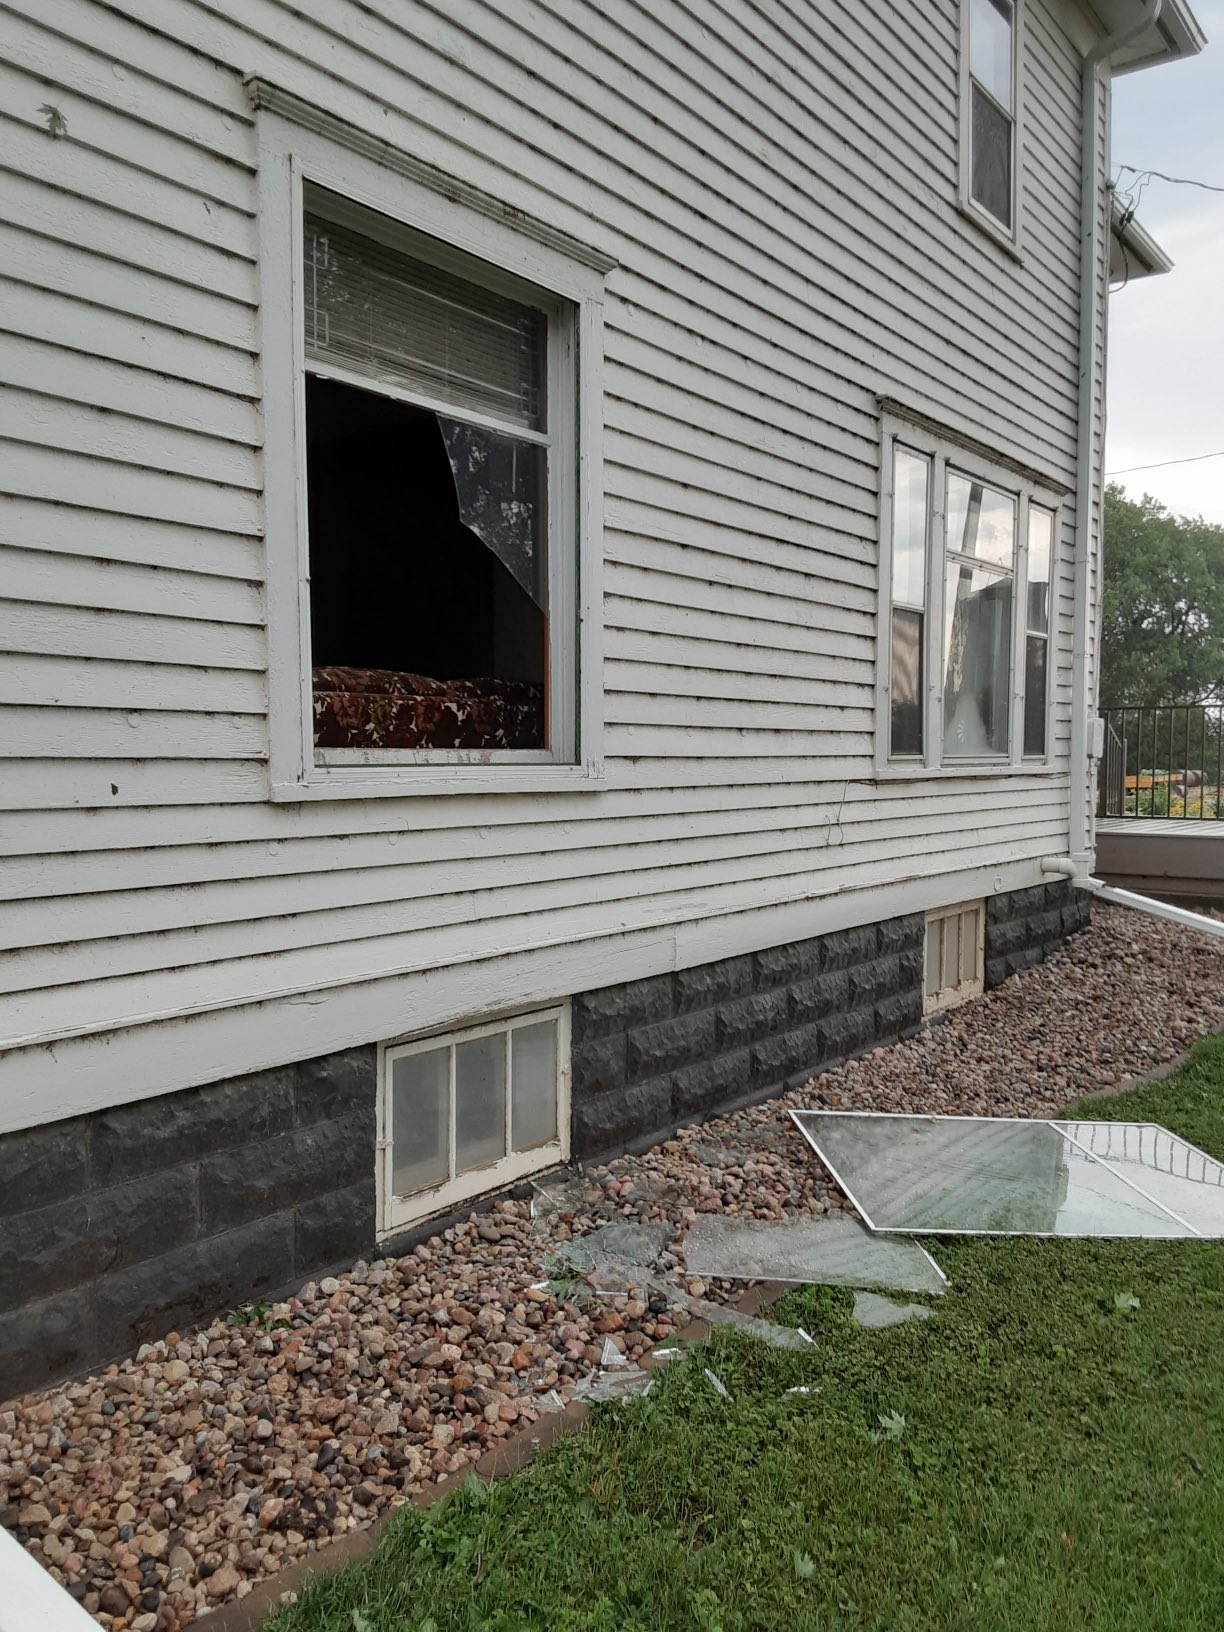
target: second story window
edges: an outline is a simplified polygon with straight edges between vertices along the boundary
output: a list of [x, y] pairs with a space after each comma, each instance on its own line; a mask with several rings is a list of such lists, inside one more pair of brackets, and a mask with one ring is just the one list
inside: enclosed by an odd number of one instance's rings
[[967, 0], [966, 33], [967, 71], [964, 76], [963, 189], [968, 207], [985, 215], [1010, 238], [1015, 236], [1017, 145], [1017, 15], [1014, 0]]

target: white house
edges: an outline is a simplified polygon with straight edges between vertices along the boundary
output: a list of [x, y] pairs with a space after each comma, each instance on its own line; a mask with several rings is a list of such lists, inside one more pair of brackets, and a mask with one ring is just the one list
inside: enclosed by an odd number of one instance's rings
[[1085, 910], [1049, 862], [1089, 867], [1111, 75], [1198, 52], [1203, 38], [1182, 0], [564, 0], [8, 0], [0, 21], [3, 151], [0, 605], [0, 1396], [340, 1262], [568, 1156], [611, 1151], [806, 1075], [1045, 955]]

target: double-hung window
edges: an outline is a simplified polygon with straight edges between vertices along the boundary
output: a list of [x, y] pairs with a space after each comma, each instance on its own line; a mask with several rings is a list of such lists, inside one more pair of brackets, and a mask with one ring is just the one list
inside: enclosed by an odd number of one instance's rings
[[1019, 117], [1019, 0], [963, 0], [962, 29], [962, 96], [961, 189], [963, 206], [993, 231], [1012, 241], [1017, 237]]
[[261, 286], [265, 389], [272, 793], [283, 799], [425, 792], [527, 791], [577, 786], [598, 778], [598, 367], [603, 258], [547, 223], [535, 223], [328, 118], [270, 87], [254, 87], [260, 111]]
[[887, 602], [880, 645], [879, 769], [917, 775], [927, 770], [1045, 768], [1049, 759], [1051, 645], [1055, 637], [1052, 604], [1057, 542], [1058, 492], [1015, 467], [954, 442], [920, 425], [886, 416], [884, 440], [882, 583]]

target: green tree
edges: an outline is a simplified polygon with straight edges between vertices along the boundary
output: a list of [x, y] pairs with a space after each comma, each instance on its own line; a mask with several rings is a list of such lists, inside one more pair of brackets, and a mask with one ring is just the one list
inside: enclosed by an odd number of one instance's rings
[[1104, 705], [1196, 702], [1224, 699], [1224, 527], [1197, 518], [1177, 517], [1147, 494], [1140, 502], [1129, 500], [1119, 484], [1109, 484], [1105, 490], [1103, 613], [1100, 698]]

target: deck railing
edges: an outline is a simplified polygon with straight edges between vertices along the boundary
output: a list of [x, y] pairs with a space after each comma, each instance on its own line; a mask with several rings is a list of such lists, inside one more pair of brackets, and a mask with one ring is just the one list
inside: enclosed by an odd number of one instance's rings
[[1193, 704], [1125, 705], [1102, 707], [1106, 742], [1099, 772], [1098, 812], [1100, 816], [1224, 821], [1224, 703], [1197, 703]]

